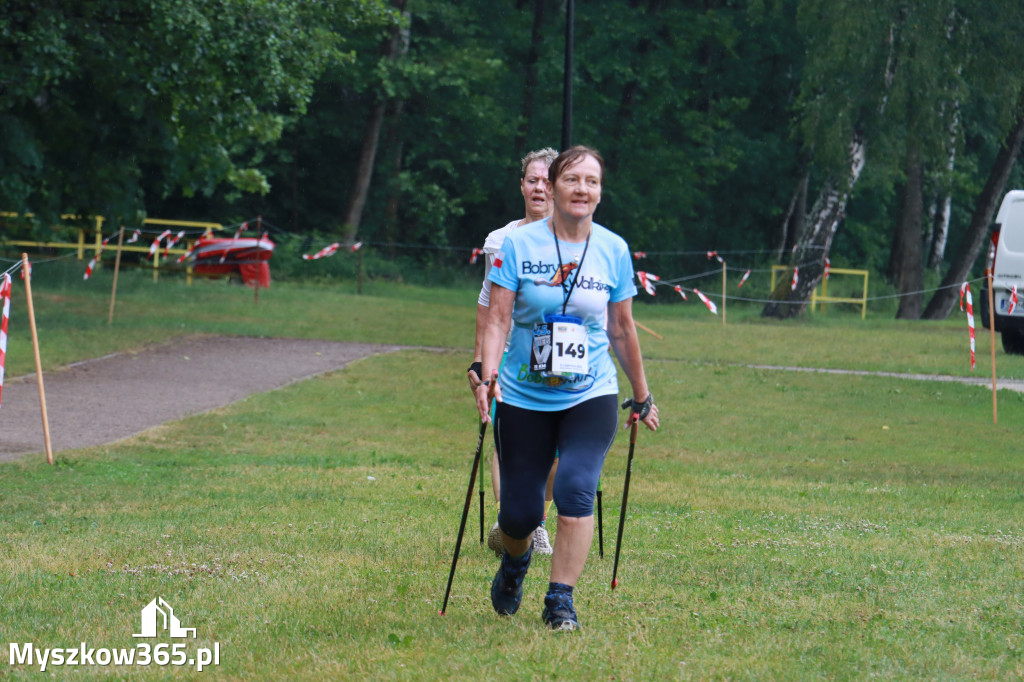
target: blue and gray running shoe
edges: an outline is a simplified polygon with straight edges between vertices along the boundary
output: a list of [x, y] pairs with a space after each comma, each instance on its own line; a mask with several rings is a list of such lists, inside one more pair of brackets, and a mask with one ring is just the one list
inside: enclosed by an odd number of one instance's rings
[[549, 593], [544, 598], [545, 606], [542, 613], [542, 617], [546, 625], [554, 631], [574, 631], [581, 628], [573, 604], [572, 594], [557, 593], [555, 594]]
[[532, 557], [533, 549], [532, 544], [530, 550], [522, 557], [514, 560], [507, 551], [503, 552], [501, 563], [491, 585], [491, 595], [492, 605], [496, 612], [503, 615], [514, 615], [519, 608], [523, 593], [522, 585]]

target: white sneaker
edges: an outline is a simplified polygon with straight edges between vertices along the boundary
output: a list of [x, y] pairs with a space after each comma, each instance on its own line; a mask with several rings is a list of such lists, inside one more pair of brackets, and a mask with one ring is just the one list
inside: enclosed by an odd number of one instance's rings
[[554, 552], [552, 546], [550, 543], [548, 533], [543, 525], [534, 530], [533, 541], [534, 553], [542, 555], [550, 555]]
[[497, 522], [496, 522], [489, 531], [487, 539], [487, 546], [500, 558], [504, 551], [504, 546], [502, 533]]

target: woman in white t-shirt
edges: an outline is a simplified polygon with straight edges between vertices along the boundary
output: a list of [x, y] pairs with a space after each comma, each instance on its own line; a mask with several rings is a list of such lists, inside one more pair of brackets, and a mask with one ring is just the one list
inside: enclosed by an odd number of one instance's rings
[[[521, 175], [520, 188], [524, 203], [525, 217], [511, 222], [487, 235], [483, 248], [485, 263], [484, 279], [478, 299], [474, 356], [474, 361], [466, 372], [473, 393], [481, 383], [480, 366], [483, 330], [486, 323], [491, 285], [488, 277], [496, 256], [508, 234], [517, 227], [546, 218], [551, 214], [552, 204], [547, 181], [548, 168], [558, 154], [552, 147], [530, 151], [521, 161]], [[549, 556], [553, 551], [544, 522], [552, 504], [554, 478], [557, 465], [557, 459], [549, 473], [545, 496], [544, 516], [534, 532], [534, 552]], [[488, 533], [487, 544], [500, 558], [504, 549], [503, 536], [496, 521]], [[497, 455], [491, 458], [491, 476], [493, 495], [500, 512], [500, 475]]]

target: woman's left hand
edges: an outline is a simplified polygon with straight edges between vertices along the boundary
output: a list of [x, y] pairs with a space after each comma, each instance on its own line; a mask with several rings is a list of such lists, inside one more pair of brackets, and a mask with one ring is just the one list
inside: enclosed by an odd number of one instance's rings
[[657, 406], [653, 403], [653, 397], [649, 394], [645, 400], [641, 401], [635, 399], [628, 399], [622, 404], [623, 409], [631, 408], [630, 414], [626, 421], [624, 428], [631, 426], [637, 420], [642, 421], [649, 430], [656, 431], [660, 424], [659, 414]]
[[647, 427], [650, 431], [657, 431], [660, 424], [659, 414], [657, 406], [652, 403], [651, 410], [645, 418], [641, 420]]

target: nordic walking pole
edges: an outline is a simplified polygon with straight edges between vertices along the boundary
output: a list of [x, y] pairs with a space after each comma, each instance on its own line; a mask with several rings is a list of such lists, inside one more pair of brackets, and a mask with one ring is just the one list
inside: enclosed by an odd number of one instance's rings
[[722, 259], [722, 313], [721, 318], [723, 327], [726, 326], [726, 302], [727, 300], [726, 295], [727, 271], [726, 262]]
[[479, 529], [480, 533], [479, 538], [480, 543], [483, 544], [484, 540], [485, 512], [485, 497], [483, 471], [484, 465], [482, 457], [478, 458], [479, 479], [480, 483], [479, 488], [479, 500], [480, 504], [479, 517]]
[[994, 314], [992, 272], [991, 268], [986, 268], [988, 296], [989, 323], [991, 344], [992, 378], [993, 423], [997, 425], [997, 387], [995, 349], [995, 331]]
[[599, 546], [599, 558], [604, 559], [603, 540], [603, 524], [602, 501], [602, 495], [601, 482], [599, 478], [597, 490], [597, 506], [598, 524]]
[[[464, 506], [452, 561], [442, 608], [439, 612], [440, 615], [445, 615], [447, 603], [449, 598], [462, 540], [472, 500], [472, 494], [479, 464], [487, 427], [487, 421], [481, 421], [476, 449]], [[497, 383], [498, 372], [494, 370], [492, 375], [488, 392], [488, 408], [493, 400]]]
[[31, 288], [31, 268], [27, 254], [23, 253], [22, 272], [24, 276], [27, 301], [27, 308], [33, 346], [42, 419], [45, 450], [48, 464], [53, 465], [53, 454], [47, 414], [45, 395], [38, 339]]
[[613, 568], [613, 575], [610, 587], [614, 590], [618, 586], [617, 575], [617, 570], [622, 542], [623, 531], [627, 508], [628, 495], [632, 464], [637, 434], [639, 420], [636, 416], [631, 414], [632, 421], [630, 435], [630, 440], [620, 516]]

